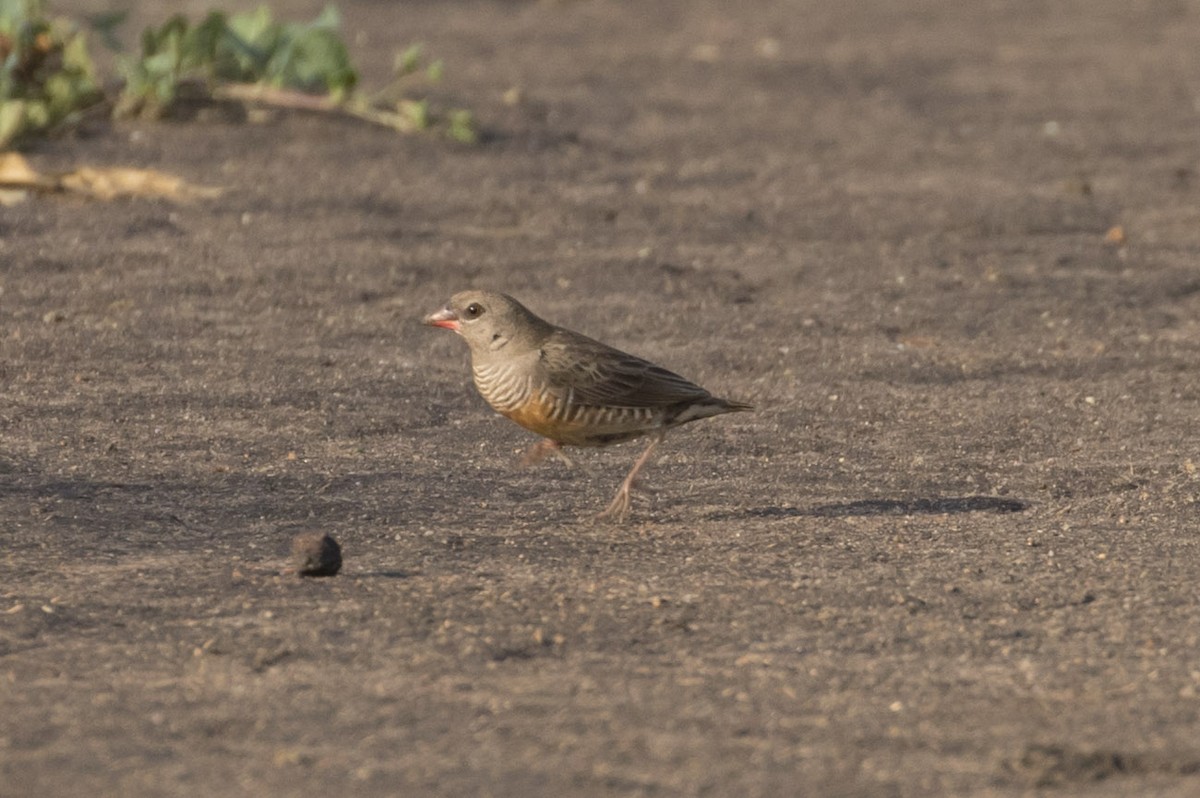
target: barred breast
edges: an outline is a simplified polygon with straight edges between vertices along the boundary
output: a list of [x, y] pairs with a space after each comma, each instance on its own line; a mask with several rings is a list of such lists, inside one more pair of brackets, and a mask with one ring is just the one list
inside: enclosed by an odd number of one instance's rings
[[533, 377], [510, 364], [490, 363], [472, 367], [478, 393], [498, 412], [525, 428], [563, 444], [578, 446], [600, 446], [636, 438], [663, 426], [666, 414], [662, 408], [602, 406], [577, 403], [570, 388], [564, 391], [535, 383]]
[[523, 375], [510, 364], [493, 362], [485, 365], [473, 364], [474, 382], [479, 393], [498, 412], [507, 413], [527, 403], [533, 393], [532, 378], [527, 374]]

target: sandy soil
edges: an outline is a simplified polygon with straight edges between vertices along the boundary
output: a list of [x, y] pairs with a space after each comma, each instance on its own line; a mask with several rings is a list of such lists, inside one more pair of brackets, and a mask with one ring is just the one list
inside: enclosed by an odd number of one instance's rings
[[[714, 2], [384, 2], [342, 1], [347, 34], [368, 84], [384, 81], [394, 51], [417, 39], [448, 66], [437, 100], [473, 108], [489, 135], [476, 149], [300, 114], [117, 126], [41, 147], [31, 157], [45, 170], [81, 163], [150, 166], [227, 188], [222, 199], [185, 205], [43, 199], [0, 211], [0, 783], [10, 796], [471, 795], [693, 796], [1194, 795], [1200, 792], [1200, 562], [1196, 430], [1200, 336], [1200, 7], [1193, 2]], [[646, 473], [647, 493], [627, 526], [580, 523], [603, 505], [639, 450], [635, 443], [521, 470], [513, 462], [532, 437], [490, 412], [469, 385], [465, 347], [418, 319], [469, 285], [506, 289], [546, 317], [650, 358], [760, 410], [698, 423], [673, 435]], [[282, 576], [293, 534], [326, 531], [341, 541], [346, 565], [332, 580]], [[127, 32], [164, 16], [163, 3], [139, 2]], [[279, 2], [299, 18], [320, 2]]]

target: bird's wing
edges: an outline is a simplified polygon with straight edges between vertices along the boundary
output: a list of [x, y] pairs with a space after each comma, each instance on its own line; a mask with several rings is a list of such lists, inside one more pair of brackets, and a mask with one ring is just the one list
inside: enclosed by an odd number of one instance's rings
[[540, 347], [540, 365], [548, 382], [573, 402], [584, 405], [631, 407], [657, 407], [710, 398], [709, 392], [685, 378], [638, 357], [620, 351], [582, 335], [558, 329]]

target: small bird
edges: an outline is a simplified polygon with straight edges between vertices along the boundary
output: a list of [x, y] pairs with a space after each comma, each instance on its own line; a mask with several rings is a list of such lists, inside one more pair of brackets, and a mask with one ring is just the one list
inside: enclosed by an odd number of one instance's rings
[[753, 408], [749, 404], [718, 398], [696, 384], [657, 365], [541, 319], [510, 296], [496, 292], [473, 290], [456, 293], [445, 307], [427, 316], [423, 323], [452, 330], [464, 338], [470, 349], [474, 382], [479, 393], [500, 414], [545, 438], [528, 451], [523, 461], [530, 464], [549, 454], [561, 454], [561, 446], [605, 446], [649, 435], [651, 441], [626, 476], [608, 507], [596, 516], [623, 521], [629, 513], [632, 482], [669, 429], [699, 419]]

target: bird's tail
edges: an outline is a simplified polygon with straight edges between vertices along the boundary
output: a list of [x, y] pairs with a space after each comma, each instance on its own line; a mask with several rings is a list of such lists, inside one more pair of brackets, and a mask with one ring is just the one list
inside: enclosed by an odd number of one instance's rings
[[677, 412], [666, 420], [666, 426], [673, 426], [730, 412], [753, 410], [751, 405], [745, 403], [727, 400], [710, 396], [701, 400], [687, 403], [678, 407]]

